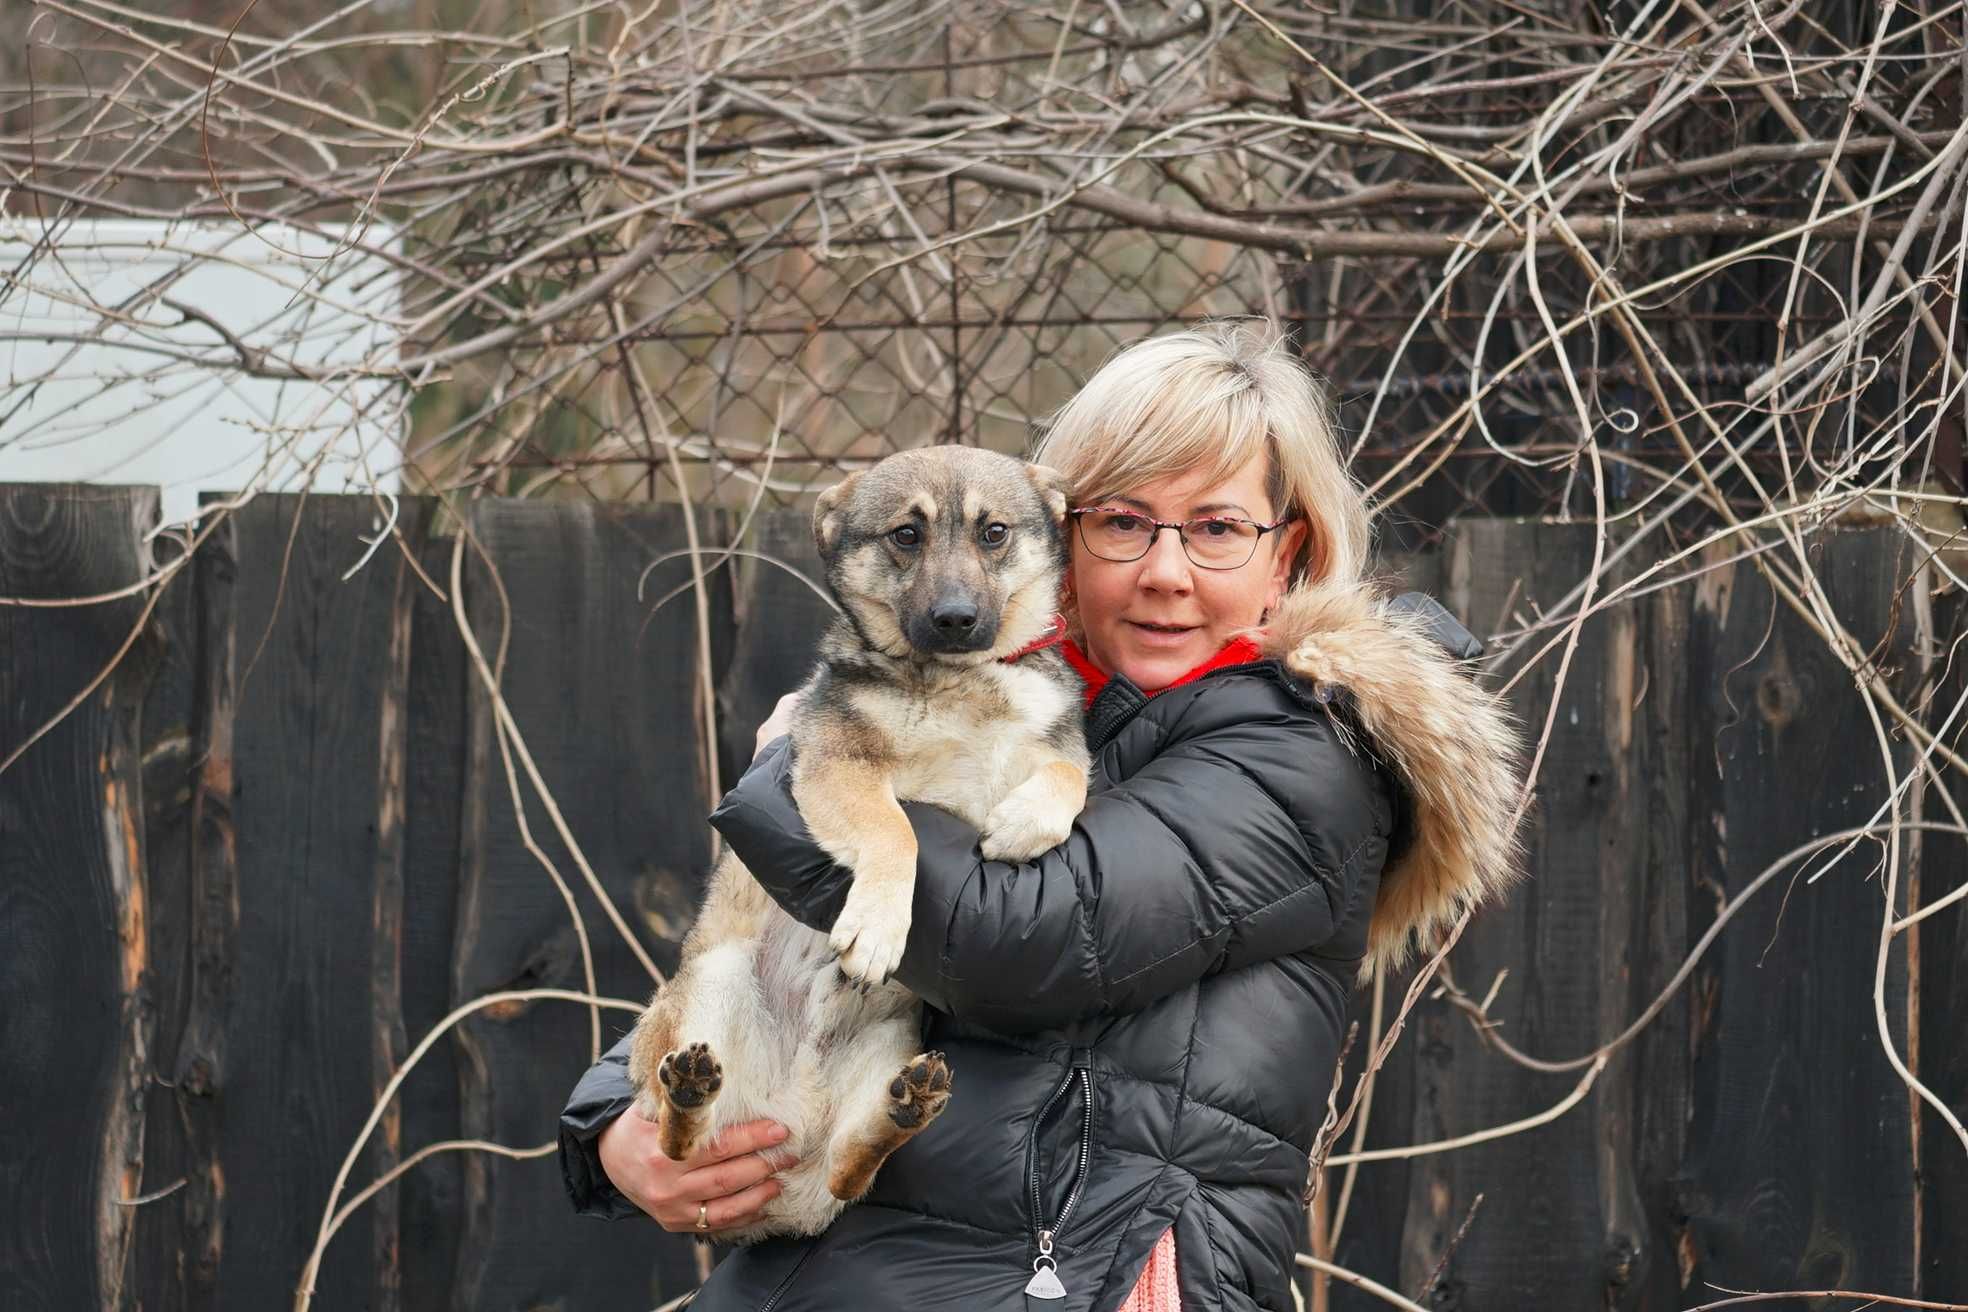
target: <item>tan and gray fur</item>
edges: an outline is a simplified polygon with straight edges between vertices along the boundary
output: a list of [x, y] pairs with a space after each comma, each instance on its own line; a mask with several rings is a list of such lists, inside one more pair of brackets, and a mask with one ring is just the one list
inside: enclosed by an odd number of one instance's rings
[[945, 446], [899, 453], [827, 490], [815, 506], [815, 541], [841, 615], [822, 638], [819, 668], [801, 691], [791, 720], [793, 794], [810, 833], [855, 878], [831, 936], [807, 929], [774, 904], [732, 854], [720, 861], [674, 976], [659, 989], [634, 1031], [629, 1067], [640, 1113], [659, 1124], [662, 1151], [679, 1161], [727, 1126], [764, 1116], [786, 1124], [790, 1137], [769, 1155], [777, 1164], [797, 1158], [759, 1223], [719, 1236], [746, 1243], [773, 1233], [818, 1233], [868, 1187], [884, 1159], [935, 1119], [951, 1095], [952, 1075], [940, 1054], [919, 1052], [919, 1002], [891, 979], [908, 934], [917, 849], [901, 800], [936, 802], [981, 829], [986, 857], [1024, 860], [1063, 841], [1086, 800], [1088, 757], [1081, 730], [1080, 682], [1054, 646], [1005, 661], [1044, 635], [1055, 613], [1066, 559], [1063, 486], [1052, 471], [979, 449]]

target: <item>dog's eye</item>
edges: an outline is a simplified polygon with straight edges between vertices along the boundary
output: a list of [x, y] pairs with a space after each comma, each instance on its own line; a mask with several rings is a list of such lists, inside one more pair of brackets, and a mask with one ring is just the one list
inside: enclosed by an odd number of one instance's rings
[[921, 532], [915, 525], [903, 525], [891, 531], [889, 537], [894, 544], [905, 549], [919, 546], [921, 542]]
[[993, 523], [986, 526], [981, 533], [981, 539], [987, 546], [1001, 546], [1009, 537], [1009, 528], [1003, 523]]

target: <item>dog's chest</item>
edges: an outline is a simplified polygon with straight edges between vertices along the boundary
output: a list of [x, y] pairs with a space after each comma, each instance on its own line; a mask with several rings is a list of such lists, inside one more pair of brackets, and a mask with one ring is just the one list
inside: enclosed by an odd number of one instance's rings
[[1072, 712], [1073, 691], [1042, 672], [997, 663], [967, 671], [965, 678], [921, 693], [906, 694], [905, 733], [899, 736], [894, 788], [899, 799], [933, 802], [980, 826], [999, 800], [1028, 776], [1039, 761], [1038, 750], [1053, 727]]

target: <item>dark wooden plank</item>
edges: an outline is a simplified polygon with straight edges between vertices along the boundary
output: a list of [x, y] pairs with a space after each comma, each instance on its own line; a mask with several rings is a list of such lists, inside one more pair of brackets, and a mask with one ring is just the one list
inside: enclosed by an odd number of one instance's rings
[[[426, 526], [421, 559], [426, 573], [448, 596], [438, 597], [420, 581], [409, 580], [412, 644], [408, 689], [407, 802], [404, 833], [402, 939], [402, 1020], [409, 1043], [420, 1041], [451, 1010], [452, 939], [457, 923], [457, 883], [464, 780], [466, 696], [470, 674], [448, 597], [451, 537], [430, 538]], [[455, 1278], [464, 1164], [455, 1154], [440, 1154], [417, 1167], [399, 1186], [403, 1306], [412, 1309], [441, 1308], [449, 1301]], [[454, 1040], [436, 1044], [406, 1081], [401, 1094], [403, 1155], [430, 1144], [460, 1137], [458, 1076]], [[419, 513], [434, 515], [434, 503], [425, 502]]]
[[[185, 1265], [179, 1260], [187, 1232], [185, 1213], [191, 1169], [190, 1143], [173, 1072], [191, 1007], [193, 797], [199, 770], [196, 712], [199, 619], [196, 562], [181, 568], [160, 599], [145, 636], [151, 672], [142, 712], [146, 924], [149, 947], [142, 996], [154, 1023], [144, 1117], [144, 1192], [149, 1193], [179, 1185], [175, 1191], [135, 1210], [133, 1301], [147, 1312], [177, 1312], [190, 1304]], [[179, 548], [163, 539], [157, 545], [160, 562], [176, 559]]]
[[[392, 1024], [379, 1016], [371, 982], [381, 974], [394, 992], [393, 923], [378, 924], [379, 897], [389, 903], [399, 814], [400, 711], [386, 722], [386, 706], [400, 707], [407, 649], [395, 617], [400, 561], [386, 549], [344, 581], [382, 523], [377, 505], [367, 497], [257, 497], [235, 516], [232, 642], [207, 658], [228, 665], [233, 692], [230, 783], [237, 919], [219, 1088], [217, 1150], [224, 1197], [217, 1307], [260, 1309], [289, 1302], [313, 1242], [332, 1180], [386, 1078], [377, 1036]], [[379, 1306], [377, 1268], [387, 1262], [395, 1237], [392, 1194], [346, 1227], [331, 1246], [316, 1283], [315, 1307], [360, 1309]], [[379, 1133], [352, 1183], [358, 1185], [395, 1158], [390, 1136]]]
[[[1630, 859], [1608, 866], [1605, 893], [1609, 909], [1603, 932], [1601, 1038], [1608, 1041], [1626, 1029], [1660, 996], [1693, 947], [1690, 905], [1703, 896], [1689, 851], [1694, 841], [1687, 781], [1696, 767], [1690, 759], [1710, 745], [1696, 734], [1688, 667], [1689, 621], [1695, 590], [1684, 587], [1660, 591], [1630, 603], [1637, 628], [1640, 668], [1619, 735], [1625, 825], [1612, 839], [1630, 848]], [[1691, 1109], [1688, 1047], [1697, 1002], [1685, 986], [1609, 1065], [1598, 1097], [1603, 1141], [1621, 1151], [1602, 1190], [1611, 1201], [1604, 1265], [1608, 1308], [1641, 1309], [1684, 1306], [1677, 1188]]]
[[[647, 624], [636, 584], [647, 562], [686, 543], [679, 509], [498, 500], [474, 506], [472, 526], [498, 570], [512, 620], [504, 674], [505, 695], [544, 779], [605, 887], [662, 969], [671, 967], [709, 865], [708, 795], [697, 709], [701, 685], [690, 604], [682, 600]], [[695, 1263], [686, 1241], [665, 1239], [649, 1224], [602, 1225], [573, 1216], [553, 1157], [513, 1163], [476, 1154], [466, 1158], [454, 1307], [473, 1310], [562, 1306], [643, 1311], [695, 1282]], [[453, 998], [538, 985], [581, 987], [577, 942], [565, 906], [547, 873], [522, 842], [492, 729], [490, 700], [474, 686], [470, 707]], [[461, 1123], [465, 1134], [523, 1147], [550, 1139], [556, 1114], [590, 1057], [589, 1016], [563, 1002], [484, 1013], [460, 1027]], [[645, 999], [652, 982], [603, 915], [529, 787], [525, 812], [534, 836], [572, 886], [590, 929], [602, 992]], [[489, 658], [499, 649], [500, 593], [476, 567], [466, 587], [474, 629]], [[604, 1046], [626, 1032], [632, 1016], [603, 1013]], [[718, 602], [713, 622], [728, 624], [728, 604]]]
[[[1618, 953], [1634, 932], [1629, 899], [1615, 895], [1644, 869], [1646, 818], [1635, 801], [1645, 790], [1633, 770], [1630, 711], [1640, 693], [1639, 618], [1630, 605], [1597, 618], [1582, 631], [1540, 773], [1537, 804], [1528, 823], [1530, 884], [1474, 922], [1451, 959], [1456, 981], [1475, 997], [1486, 995], [1499, 971], [1510, 972], [1490, 1012], [1516, 1046], [1541, 1057], [1568, 1058], [1589, 1051], [1626, 1008], [1627, 989], [1601, 977], [1608, 948]], [[1627, 1263], [1609, 1257], [1635, 1244], [1632, 1219], [1642, 1208], [1626, 1168], [1632, 1157], [1632, 1116], [1614, 1081], [1591, 1102], [1546, 1125], [1507, 1138], [1417, 1159], [1412, 1166], [1399, 1286], [1412, 1293], [1423, 1289], [1480, 1192], [1482, 1212], [1448, 1260], [1432, 1298], [1436, 1305], [1468, 1309], [1604, 1306], [1618, 1298]], [[1416, 1012], [1414, 1135], [1422, 1141], [1453, 1137], [1520, 1119], [1553, 1106], [1571, 1090], [1579, 1076], [1536, 1073], [1489, 1052], [1463, 1016], [1435, 1003]], [[1495, 630], [1556, 603], [1585, 573], [1591, 559], [1591, 526], [1530, 521], [1470, 521], [1450, 544], [1445, 576], [1447, 604], [1482, 630]], [[1554, 694], [1555, 652], [1519, 681], [1512, 701], [1536, 731]]]
[[[398, 536], [368, 566], [390, 582], [386, 659], [377, 690], [377, 768], [374, 805], [374, 876], [370, 891], [371, 919], [368, 994], [371, 1027], [368, 1066], [371, 1097], [377, 1097], [408, 1052], [402, 989], [405, 913], [405, 852], [409, 790], [407, 778], [411, 671], [416, 597], [423, 585], [415, 569], [432, 506], [412, 502], [407, 523], [399, 519]], [[403, 1306], [403, 1262], [400, 1221], [401, 1187], [384, 1190], [367, 1203], [368, 1225], [355, 1227], [356, 1239], [367, 1232], [374, 1250], [369, 1279], [375, 1312], [394, 1312]], [[382, 1173], [402, 1158], [404, 1103], [399, 1095], [388, 1104], [365, 1156], [370, 1172]], [[382, 527], [372, 509], [372, 533]]]
[[217, 523], [199, 549], [193, 565], [195, 626], [192, 732], [193, 745], [186, 903], [184, 1008], [176, 1049], [159, 1055], [168, 1060], [184, 1188], [174, 1196], [178, 1234], [174, 1253], [167, 1233], [159, 1239], [168, 1282], [153, 1292], [170, 1308], [214, 1307], [225, 1240], [226, 1182], [220, 1160], [221, 1093], [227, 1074], [227, 1035], [238, 953], [238, 875], [233, 806], [236, 616], [232, 599], [237, 571], [236, 521], [228, 515]]
[[[0, 1134], [0, 1306], [31, 1310], [121, 1306], [127, 1300], [133, 1210], [114, 1201], [139, 1196], [143, 1182], [143, 1102], [149, 1023], [137, 999], [147, 962], [143, 896], [140, 731], [144, 662], [119, 662], [115, 671], [0, 776], [0, 997], [5, 999], [0, 1085], [7, 1090]], [[0, 485], [0, 596], [43, 599], [96, 596], [142, 578], [148, 554], [139, 539], [158, 511], [155, 489], [74, 485]], [[85, 606], [53, 608], [0, 606], [0, 758], [20, 748], [116, 657], [143, 611], [141, 596]]]
[[735, 646], [718, 688], [723, 770], [727, 785], [752, 757], [757, 729], [781, 696], [794, 690], [813, 672], [817, 641], [835, 612], [818, 590], [826, 587], [812, 532], [812, 516], [804, 510], [782, 509], [759, 513], [743, 546], [765, 558], [743, 557], [733, 560]]
[[[1882, 910], [1876, 846], [1859, 848], [1816, 883], [1773, 889], [1746, 906], [1694, 980], [1693, 1115], [1676, 1209], [1687, 1218], [1681, 1253], [1687, 1289], [1855, 1288], [1895, 1292], [1912, 1288], [1915, 1223], [1909, 1097], [1883, 1056], [1871, 1004], [1875, 949]], [[1781, 855], [1813, 836], [1864, 823], [1886, 795], [1886, 778], [1863, 707], [1846, 670], [1744, 562], [1699, 589], [1692, 615], [1687, 674], [1700, 720], [1691, 758], [1697, 931], [1706, 928], [1720, 904]], [[1891, 530], [1825, 533], [1811, 542], [1812, 561], [1834, 606], [1860, 644], [1903, 679], [1912, 627], [1896, 592], [1911, 565]], [[1904, 953], [1898, 953], [1889, 976], [1894, 1043], [1906, 1051]]]
[[[1927, 918], [1908, 932], [1917, 935], [1919, 1052], [1913, 1067], [1926, 1085], [1961, 1117], [1968, 1116], [1968, 1046], [1961, 1041], [1968, 1028], [1968, 903], [1958, 903]], [[1919, 1199], [1922, 1225], [1920, 1292], [1929, 1299], [1968, 1300], [1968, 1246], [1961, 1242], [1963, 1217], [1968, 1217], [1968, 1155], [1938, 1113], [1923, 1104], [1921, 1110]], [[1942, 672], [1927, 723], [1937, 729], [1968, 691], [1968, 649], [1961, 645], [1968, 632], [1968, 596], [1958, 591], [1935, 602], [1935, 659]], [[1929, 832], [1920, 838], [1920, 905], [1930, 904], [1968, 881], [1968, 838]], [[1922, 807], [1925, 820], [1952, 825], [1953, 815], [1930, 785]], [[1943, 767], [1956, 808], [1968, 815], [1968, 778]], [[1968, 750], [1968, 711], [1964, 713], [1942, 739], [1953, 752]]]

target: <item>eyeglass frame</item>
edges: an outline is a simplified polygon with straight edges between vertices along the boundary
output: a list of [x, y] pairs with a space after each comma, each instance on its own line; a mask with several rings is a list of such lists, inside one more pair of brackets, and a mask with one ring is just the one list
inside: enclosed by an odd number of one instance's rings
[[[1175, 530], [1186, 559], [1197, 568], [1218, 572], [1228, 572], [1244, 568], [1251, 563], [1264, 536], [1292, 522], [1297, 516], [1293, 510], [1269, 524], [1238, 516], [1200, 516], [1186, 521], [1160, 521], [1134, 508], [1124, 506], [1096, 505], [1069, 509], [1067, 513], [1079, 527], [1082, 544], [1095, 558], [1112, 563], [1131, 563], [1143, 559], [1153, 550], [1160, 532], [1164, 529]], [[1183, 530], [1188, 524], [1214, 521], [1248, 524], [1257, 530], [1250, 555], [1237, 565], [1211, 565], [1198, 561], [1190, 550], [1190, 542]], [[1147, 544], [1138, 556], [1127, 558], [1107, 557], [1094, 550], [1085, 537], [1083, 515], [1098, 512], [1125, 515], [1147, 523], [1152, 527]]]

